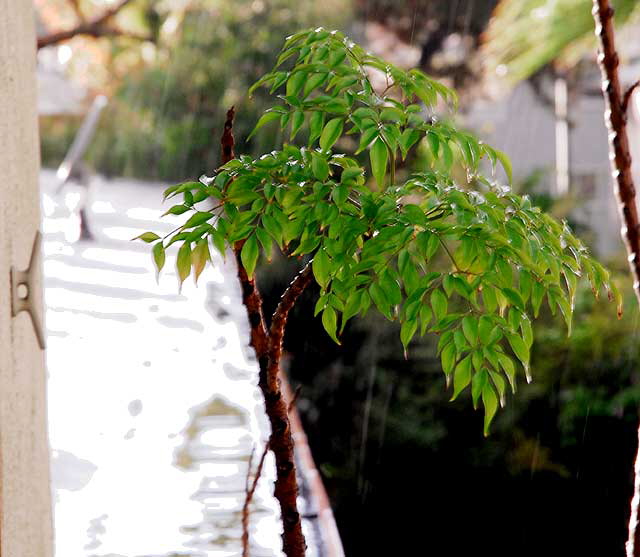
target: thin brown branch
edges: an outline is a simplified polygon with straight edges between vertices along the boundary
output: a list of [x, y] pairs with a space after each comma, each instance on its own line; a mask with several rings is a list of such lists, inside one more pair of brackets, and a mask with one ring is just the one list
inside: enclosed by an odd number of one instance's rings
[[[312, 263], [310, 260], [289, 285], [283, 294], [273, 316], [269, 333], [270, 340], [269, 349], [269, 356], [268, 385], [271, 392], [275, 392], [278, 387], [277, 382], [278, 378], [279, 363], [281, 358], [284, 333], [288, 315], [298, 298], [311, 281], [312, 277]], [[272, 366], [278, 364], [277, 369]]]
[[110, 8], [106, 10], [99, 16], [92, 20], [92, 23], [99, 25], [104, 23], [110, 19], [123, 9], [123, 8], [133, 0], [121, 0], [119, 3]]
[[267, 440], [252, 482], [250, 483], [251, 470], [253, 457], [255, 449], [253, 449], [249, 460], [246, 481], [246, 491], [245, 498], [242, 510], [242, 557], [250, 557], [249, 548], [249, 514], [250, 504], [252, 500], [262, 473], [263, 466], [269, 449], [269, 443]]
[[[83, 20], [76, 26], [66, 30], [54, 32], [37, 39], [37, 48], [40, 49], [44, 47], [54, 45], [72, 38], [79, 35], [89, 36], [97, 38], [107, 36], [124, 36], [141, 39], [141, 36], [133, 33], [129, 33], [112, 27], [107, 27], [105, 24], [133, 0], [121, 0], [121, 1], [98, 16], [88, 21]], [[147, 36], [142, 40], [148, 40]]]
[[235, 113], [235, 107], [233, 106], [227, 111], [223, 134], [221, 138], [221, 166], [235, 158], [234, 146], [235, 142], [233, 132], [233, 125]]
[[[238, 242], [234, 247], [234, 254], [236, 259], [238, 276], [242, 291], [243, 303], [247, 310], [251, 332], [250, 343], [256, 353], [260, 368], [261, 381], [266, 379], [268, 340], [268, 334], [262, 309], [262, 299], [254, 278], [248, 276], [242, 264], [241, 257], [242, 242]], [[227, 112], [223, 133], [220, 141], [221, 147], [221, 166], [235, 158], [234, 148], [233, 123], [236, 110], [232, 106]]]
[[294, 445], [289, 417], [289, 406], [283, 396], [279, 377], [283, 338], [288, 315], [295, 302], [312, 279], [311, 262], [309, 262], [290, 284], [284, 293], [273, 315], [269, 335], [268, 361], [265, 385], [260, 385], [264, 393], [267, 412], [271, 422], [272, 434], [270, 443], [276, 460], [276, 480], [274, 494], [280, 503], [283, 526], [283, 551], [289, 557], [305, 557], [306, 545], [302, 529], [301, 518], [297, 508], [298, 488], [294, 455]]
[[622, 109], [625, 114], [628, 112], [628, 107], [632, 96], [635, 89], [640, 86], [640, 80], [638, 80], [628, 88], [624, 95], [622, 103]]
[[[593, 14], [595, 21], [595, 32], [600, 44], [600, 52], [598, 58], [602, 75], [602, 87], [607, 108], [605, 119], [609, 130], [610, 156], [614, 186], [622, 222], [621, 234], [626, 246], [630, 268], [634, 279], [634, 290], [640, 304], [640, 233], [634, 186], [631, 170], [631, 159], [626, 127], [626, 111], [632, 89], [623, 97], [618, 73], [619, 57], [616, 51], [613, 20], [614, 11], [608, 0], [593, 0]], [[635, 481], [629, 523], [629, 535], [626, 547], [627, 557], [640, 557], [640, 538], [639, 517], [640, 495], [640, 450], [639, 448], [635, 468]]]
[[[271, 341], [270, 334], [266, 327], [262, 309], [262, 299], [254, 278], [248, 276], [242, 264], [241, 257], [242, 242], [238, 242], [234, 247], [234, 252], [237, 263], [238, 276], [242, 289], [243, 303], [247, 310], [251, 332], [251, 345], [255, 350], [259, 366], [259, 386], [264, 396], [266, 413], [272, 429], [268, 447], [273, 451], [276, 463], [276, 482], [274, 494], [280, 505], [283, 530], [282, 536], [284, 553], [288, 557], [305, 557], [306, 545], [301, 526], [301, 519], [297, 509], [298, 486], [294, 458], [294, 447], [288, 414], [288, 409], [278, 383], [278, 374], [282, 345], [282, 336], [288, 312], [299, 294], [292, 299], [288, 308], [283, 315], [281, 310], [282, 300], [271, 322], [281, 322], [281, 327], [275, 329], [280, 335], [275, 344]], [[232, 107], [227, 113], [224, 132], [221, 141], [222, 150], [221, 163], [225, 164], [234, 157], [234, 148], [233, 128], [234, 111]], [[291, 297], [291, 285], [282, 297], [287, 306]], [[269, 369], [275, 377], [274, 381], [269, 379]], [[272, 346], [277, 346], [277, 350], [273, 351]]]

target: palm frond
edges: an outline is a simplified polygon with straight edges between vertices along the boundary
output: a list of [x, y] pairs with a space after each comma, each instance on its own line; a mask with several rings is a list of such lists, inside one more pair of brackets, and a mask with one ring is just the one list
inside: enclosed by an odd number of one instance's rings
[[[592, 4], [590, 0], [501, 0], [495, 11], [483, 38], [482, 52], [487, 75], [493, 77], [498, 76], [503, 78], [510, 84], [514, 84], [530, 76], [547, 64], [556, 61], [572, 64], [595, 43], [593, 19], [591, 13]], [[640, 14], [640, 4], [635, 0], [614, 0], [616, 23], [619, 25], [627, 21], [635, 14]]]

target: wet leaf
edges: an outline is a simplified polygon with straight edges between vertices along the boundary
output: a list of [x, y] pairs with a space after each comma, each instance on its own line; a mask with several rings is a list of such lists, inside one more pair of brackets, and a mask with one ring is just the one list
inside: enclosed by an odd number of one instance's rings
[[151, 243], [161, 238], [160, 237], [160, 236], [152, 232], [146, 232], [144, 233], [139, 235], [132, 239], [133, 240], [141, 239], [142, 240], [147, 243]]
[[258, 258], [259, 252], [258, 242], [255, 234], [253, 234], [247, 238], [241, 250], [241, 261], [249, 277], [252, 277], [254, 273]]
[[330, 120], [325, 126], [321, 134], [319, 143], [321, 148], [326, 151], [330, 149], [342, 135], [343, 126], [344, 122], [342, 118], [335, 118]]
[[341, 344], [337, 337], [337, 315], [335, 310], [331, 307], [326, 307], [322, 314], [322, 323], [326, 331], [333, 340], [338, 344]]
[[496, 413], [498, 405], [498, 399], [492, 386], [487, 382], [483, 385], [482, 398], [485, 410], [484, 425], [484, 435], [488, 436], [491, 423]]
[[379, 187], [383, 189], [385, 184], [384, 180], [387, 168], [388, 158], [388, 150], [382, 139], [377, 138], [370, 149], [370, 158], [373, 175]]
[[176, 263], [180, 284], [181, 286], [184, 281], [189, 275], [191, 271], [191, 247], [189, 243], [185, 241], [178, 251]]
[[152, 251], [155, 266], [157, 270], [157, 274], [159, 274], [164, 266], [166, 260], [166, 256], [164, 246], [161, 242], [154, 245]]
[[463, 390], [470, 384], [472, 375], [471, 370], [471, 356], [468, 355], [459, 362], [455, 369], [453, 378], [454, 390], [451, 401], [455, 400], [462, 390]]
[[194, 277], [196, 284], [200, 275], [205, 267], [207, 262], [210, 260], [210, 254], [207, 239], [202, 239], [197, 242], [196, 246], [193, 251], [191, 257], [193, 267]]

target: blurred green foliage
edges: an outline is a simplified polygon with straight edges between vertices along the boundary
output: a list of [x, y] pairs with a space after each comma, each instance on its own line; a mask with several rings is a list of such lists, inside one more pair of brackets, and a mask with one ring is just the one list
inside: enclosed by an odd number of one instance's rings
[[[259, 133], [246, 143], [250, 130], [266, 107], [266, 94], [258, 91], [251, 99], [245, 94], [250, 85], [272, 68], [284, 37], [305, 26], [345, 27], [350, 21], [350, 2], [346, 0], [326, 0], [322, 2], [287, 0], [191, 0], [186, 6], [157, 11], [156, 18], [161, 20], [157, 44], [149, 43], [122, 53], [123, 45], [113, 41], [114, 74], [117, 75], [118, 56], [140, 56], [139, 64], [130, 65], [101, 119], [101, 123], [88, 153], [88, 161], [99, 171], [107, 174], [173, 180], [199, 176], [205, 170], [213, 170], [218, 164], [219, 151], [218, 146], [226, 111], [233, 104], [236, 108], [235, 134], [239, 151], [249, 154], [270, 151], [277, 141], [270, 133]], [[78, 122], [61, 123], [56, 118], [42, 121], [44, 165], [57, 165]]]
[[[592, 4], [591, 0], [559, 0], [551, 2], [546, 0], [501, 0], [484, 34], [483, 57], [489, 79], [503, 78], [511, 85], [528, 78], [548, 64], [556, 60], [571, 67], [590, 51], [595, 52], [594, 20], [591, 12]], [[612, 4], [616, 10], [615, 21], [619, 25], [628, 21], [634, 16], [640, 15], [640, 4], [635, 0], [613, 0]]]

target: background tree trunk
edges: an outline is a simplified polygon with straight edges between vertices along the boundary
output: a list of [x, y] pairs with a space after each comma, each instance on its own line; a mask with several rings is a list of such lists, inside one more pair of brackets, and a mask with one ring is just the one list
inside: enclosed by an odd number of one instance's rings
[[[49, 471], [49, 450], [47, 441], [44, 356], [38, 345], [32, 324], [26, 312], [11, 317], [10, 266], [23, 270], [28, 266], [34, 236], [40, 225], [38, 176], [39, 172], [39, 155], [35, 68], [36, 56], [35, 20], [31, 0], [0, 0], [0, 129], [0, 167], [2, 174], [0, 181], [0, 553], [3, 557], [24, 556], [50, 557], [52, 553], [52, 528]], [[38, 313], [42, 316], [41, 287], [39, 283], [32, 295], [36, 296]]]

